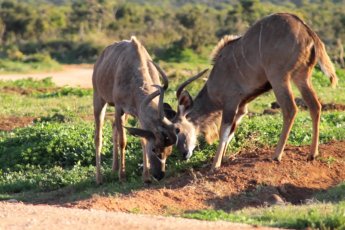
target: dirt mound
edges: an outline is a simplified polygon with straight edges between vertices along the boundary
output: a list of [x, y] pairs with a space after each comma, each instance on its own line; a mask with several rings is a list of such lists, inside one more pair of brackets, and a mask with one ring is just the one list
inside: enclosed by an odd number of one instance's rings
[[272, 203], [288, 202], [295, 204], [303, 203], [317, 192], [330, 188], [345, 180], [345, 142], [331, 142], [320, 146], [321, 157], [317, 160], [312, 162], [307, 162], [307, 155], [310, 147], [288, 147], [281, 163], [270, 161], [273, 149], [258, 149], [254, 151], [241, 153], [224, 163], [220, 169], [213, 173], [209, 173], [209, 166], [197, 171], [189, 171], [177, 177], [166, 179], [163, 185], [159, 185], [126, 194], [105, 197], [97, 195], [88, 200], [75, 202], [67, 205], [80, 208], [130, 212], [136, 212], [154, 214], [177, 214], [187, 211], [209, 208], [228, 210], [237, 210], [244, 207], [268, 205]]
[[0, 131], [9, 131], [19, 127], [24, 127], [32, 123], [34, 119], [33, 117], [0, 117]]

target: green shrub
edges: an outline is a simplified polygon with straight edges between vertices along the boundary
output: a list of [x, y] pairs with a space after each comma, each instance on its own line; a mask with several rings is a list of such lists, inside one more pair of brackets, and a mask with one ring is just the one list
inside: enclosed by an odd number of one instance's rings
[[21, 51], [26, 54], [34, 54], [38, 52], [43, 53], [47, 53], [53, 58], [57, 60], [62, 63], [94, 63], [97, 57], [104, 47], [100, 44], [96, 44], [91, 42], [76, 42], [68, 40], [54, 40], [52, 41], [48, 41], [44, 43], [31, 43], [23, 44], [20, 48]]

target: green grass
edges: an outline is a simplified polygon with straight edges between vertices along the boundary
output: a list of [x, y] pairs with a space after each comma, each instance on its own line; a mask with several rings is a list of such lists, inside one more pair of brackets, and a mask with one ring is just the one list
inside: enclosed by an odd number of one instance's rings
[[23, 89], [32, 89], [47, 88], [51, 88], [56, 87], [55, 83], [53, 82], [51, 77], [49, 77], [39, 80], [31, 79], [33, 78], [22, 79], [11, 81], [0, 80], [0, 88], [9, 87]]
[[275, 206], [267, 208], [254, 208], [228, 213], [221, 210], [206, 210], [184, 214], [183, 217], [204, 220], [216, 221], [217, 220], [223, 220], [233, 222], [245, 223], [255, 225], [277, 227], [295, 229], [304, 229], [308, 227], [314, 229], [345, 229], [345, 203], [344, 201], [337, 204], [324, 203], [326, 204], [315, 204], [299, 206], [292, 205], [282, 206]]
[[16, 117], [25, 116], [38, 117], [50, 115], [57, 113], [64, 114], [74, 114], [79, 116], [84, 115], [93, 115], [92, 102], [92, 95], [82, 96], [84, 97], [75, 96], [57, 97], [45, 96], [41, 97], [32, 95], [26, 95], [12, 94], [4, 93], [0, 92], [1, 102], [1, 107], [0, 116], [18, 116]]

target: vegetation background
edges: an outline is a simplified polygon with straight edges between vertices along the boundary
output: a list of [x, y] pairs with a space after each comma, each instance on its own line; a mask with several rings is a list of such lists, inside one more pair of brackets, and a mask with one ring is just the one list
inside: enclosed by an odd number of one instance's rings
[[191, 61], [208, 62], [208, 56], [212, 48], [224, 34], [242, 34], [257, 20], [272, 13], [281, 12], [295, 13], [307, 22], [318, 34], [327, 46], [329, 53], [334, 61], [344, 65], [343, 46], [345, 39], [345, 0], [295, 0], [291, 1], [283, 0], [200, 0], [164, 0], [160, 1], [152, 0], [58, 0], [0, 0], [0, 36], [2, 45], [0, 51], [1, 62], [0, 67], [4, 69], [9, 63], [4, 61], [4, 58], [13, 61], [20, 61], [29, 63], [41, 61], [52, 64], [53, 60], [63, 63], [71, 63], [94, 62], [99, 52], [106, 46], [118, 40], [129, 39], [131, 35], [136, 35], [144, 44], [152, 55], [157, 59], [172, 62], [186, 62]]

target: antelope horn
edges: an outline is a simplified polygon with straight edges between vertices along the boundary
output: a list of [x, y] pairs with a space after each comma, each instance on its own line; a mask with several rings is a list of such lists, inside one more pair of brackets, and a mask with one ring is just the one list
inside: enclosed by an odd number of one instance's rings
[[161, 75], [162, 76], [163, 84], [163, 94], [165, 90], [167, 90], [169, 84], [168, 83], [168, 79], [165, 73], [164, 72], [155, 62], [151, 61], [151, 62], [156, 68]]
[[145, 98], [141, 104], [141, 105], [140, 109], [143, 110], [149, 103], [151, 101], [156, 97], [159, 95], [160, 95], [158, 107], [158, 112], [160, 120], [163, 120], [164, 118], [163, 99], [164, 101], [164, 90], [161, 86], [157, 85], [151, 85], [154, 87], [158, 88], [158, 90], [149, 95]]
[[189, 84], [200, 77], [208, 71], [208, 69], [206, 69], [196, 75], [186, 80], [186, 81], [179, 85], [178, 90], [177, 88], [176, 95], [178, 99], [181, 94], [184, 88]]

